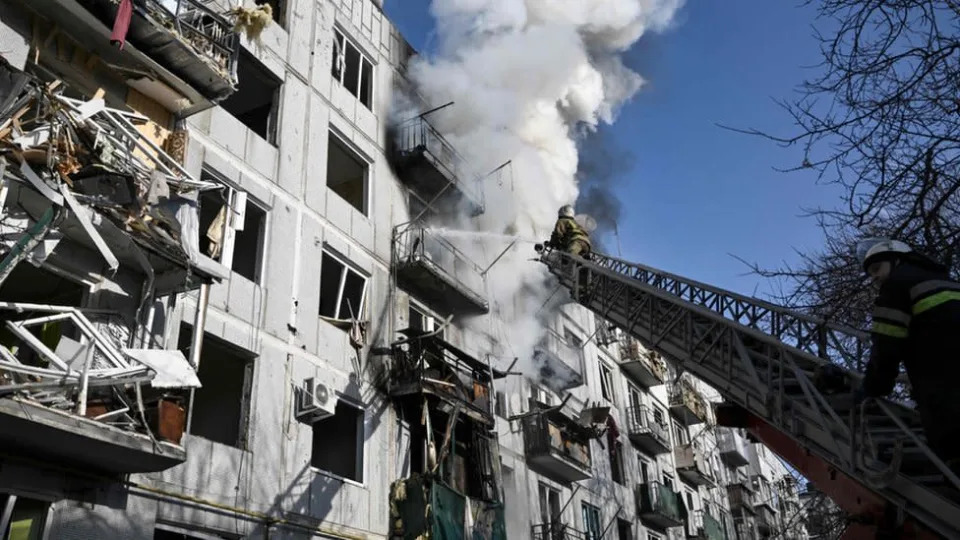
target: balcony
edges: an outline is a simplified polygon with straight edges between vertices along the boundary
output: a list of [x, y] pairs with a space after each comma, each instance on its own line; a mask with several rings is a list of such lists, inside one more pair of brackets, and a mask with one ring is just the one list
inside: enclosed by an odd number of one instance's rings
[[394, 262], [399, 286], [443, 312], [462, 314], [481, 314], [490, 311], [486, 295], [486, 278], [482, 269], [469, 257], [446, 239], [429, 229], [413, 226], [395, 229], [394, 242]]
[[651, 455], [657, 455], [669, 452], [671, 448], [669, 429], [664, 418], [659, 421], [654, 417], [652, 409], [646, 406], [627, 408], [627, 427], [629, 438], [637, 447]]
[[578, 530], [567, 524], [556, 522], [558, 523], [549, 523], [537, 524], [532, 527], [532, 536], [533, 540], [591, 540], [590, 536], [583, 531]]
[[739, 517], [735, 517], [734, 520], [737, 537], [744, 540], [752, 540], [758, 538], [759, 536], [756, 520], [753, 516], [743, 516]]
[[687, 522], [687, 538], [699, 540], [728, 540], [727, 534], [723, 523], [709, 513], [703, 510], [699, 510], [694, 513]]
[[637, 486], [637, 498], [639, 502], [638, 514], [644, 522], [659, 528], [669, 528], [683, 525], [687, 517], [687, 511], [680, 494], [658, 482], [651, 482]]
[[646, 388], [663, 384], [667, 378], [667, 369], [666, 362], [658, 353], [644, 349], [637, 340], [623, 333], [620, 343], [619, 351], [620, 365], [624, 372]]
[[746, 515], [752, 516], [756, 515], [756, 511], [754, 507], [755, 501], [755, 496], [749, 483], [745, 481], [737, 481], [726, 486], [731, 511], [734, 516], [738, 517]]
[[758, 531], [760, 537], [764, 538], [772, 536], [776, 532], [777, 526], [776, 518], [772, 510], [764, 506], [760, 506], [756, 518], [757, 531]]
[[589, 432], [578, 423], [557, 410], [545, 410], [525, 416], [521, 421], [523, 427], [525, 452], [530, 468], [559, 482], [566, 484], [592, 478]]
[[[179, 351], [124, 349], [114, 333], [97, 331], [102, 327], [119, 330], [105, 312], [100, 312], [104, 319], [96, 324], [77, 308], [7, 302], [0, 302], [0, 317], [5, 323], [10, 340], [0, 347], [0, 443], [5, 453], [58, 464], [77, 470], [109, 474], [122, 474], [162, 471], [186, 461], [186, 453], [179, 443], [185, 426], [186, 415], [182, 404], [167, 393], [172, 388], [200, 387], [193, 369]], [[130, 390], [133, 384], [143, 385], [142, 393], [133, 398]]]
[[484, 207], [482, 192], [479, 188], [479, 178], [467, 168], [466, 161], [446, 139], [424, 117], [416, 117], [396, 126], [392, 159], [401, 180], [410, 187], [426, 202], [434, 201], [440, 207], [463, 204], [475, 215], [483, 213]]
[[427, 335], [415, 330], [402, 330], [402, 334], [408, 338], [395, 343], [392, 349], [393, 361], [387, 383], [388, 392], [391, 397], [411, 400], [412, 411], [420, 410], [425, 396], [432, 396], [447, 404], [444, 409], [451, 410], [459, 405], [462, 414], [476, 421], [492, 427], [494, 423], [491, 398], [491, 379], [504, 377], [505, 373], [495, 370], [439, 337]]
[[768, 481], [762, 475], [757, 475], [753, 477], [752, 485], [755, 495], [755, 499], [754, 503], [759, 511], [765, 509], [771, 512], [775, 512], [777, 507], [779, 498]]
[[708, 486], [713, 485], [714, 481], [713, 474], [705, 457], [702, 453], [699, 448], [691, 444], [687, 444], [678, 446], [674, 448], [674, 455], [677, 473], [689, 483], [699, 486], [704, 485]]
[[680, 382], [671, 386], [668, 394], [670, 411], [687, 426], [693, 425], [705, 422], [708, 417], [707, 407], [706, 402], [700, 394], [693, 387], [687, 380], [681, 380]]
[[570, 344], [550, 329], [541, 339], [539, 343], [535, 346], [533, 355], [534, 365], [537, 369], [536, 378], [540, 384], [559, 394], [583, 384], [583, 358], [581, 349]]
[[208, 107], [233, 94], [236, 82], [236, 65], [239, 48], [239, 40], [231, 22], [211, 9], [201, 0], [138, 0], [133, 2], [133, 13], [126, 39], [126, 43], [122, 50], [111, 44], [109, 39], [119, 3], [113, 0], [20, 0], [30, 9], [49, 21], [49, 28], [58, 28], [83, 48], [96, 55], [107, 65], [115, 66], [131, 87], [161, 103], [172, 112], [185, 116]]
[[720, 457], [723, 462], [729, 466], [734, 468], [744, 466], [749, 464], [748, 444], [745, 438], [736, 430], [730, 428], [718, 429], [719, 437], [719, 447]]

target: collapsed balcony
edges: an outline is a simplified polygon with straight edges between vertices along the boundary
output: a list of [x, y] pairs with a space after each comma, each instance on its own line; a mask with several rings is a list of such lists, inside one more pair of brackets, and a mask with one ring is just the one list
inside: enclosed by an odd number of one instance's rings
[[664, 418], [656, 419], [653, 409], [643, 405], [638, 407], [631, 407], [627, 409], [628, 427], [628, 433], [631, 441], [639, 448], [652, 455], [657, 455], [669, 452], [671, 448], [669, 429]]
[[638, 513], [641, 519], [646, 523], [659, 528], [669, 528], [683, 525], [687, 517], [687, 510], [680, 494], [674, 491], [669, 487], [659, 482], [641, 483], [637, 488], [637, 499], [639, 503]]
[[77, 470], [114, 474], [161, 471], [184, 462], [187, 455], [179, 443], [185, 426], [186, 414], [182, 403], [168, 393], [172, 389], [199, 387], [200, 383], [193, 368], [179, 351], [125, 348], [118, 340], [123, 334], [115, 313], [83, 310], [69, 306], [56, 306], [0, 301], [0, 318], [5, 326], [0, 347], [0, 443], [9, 455], [64, 464]]
[[719, 434], [719, 445], [720, 457], [723, 462], [729, 466], [735, 468], [749, 464], [748, 441], [737, 430], [730, 428], [722, 428], [718, 430]]
[[112, 274], [120, 267], [142, 275], [151, 294], [161, 295], [187, 290], [226, 276], [223, 270], [199, 257], [198, 192], [225, 188], [217, 182], [194, 179], [183, 167], [180, 160], [168, 154], [136, 128], [148, 120], [140, 115], [106, 107], [103, 100], [77, 101], [52, 92], [29, 75], [7, 69], [5, 75], [18, 82], [5, 97], [11, 105], [0, 113], [0, 171], [6, 195], [0, 228], [4, 238], [3, 246], [10, 254], [7, 270], [28, 259], [39, 265], [58, 242], [67, 241], [97, 254]]
[[428, 229], [409, 225], [404, 228], [398, 228], [394, 234], [394, 265], [399, 285], [419, 298], [442, 311], [453, 313], [487, 313], [490, 307], [486, 297], [486, 277], [481, 268], [448, 240]]
[[484, 213], [483, 193], [479, 188], [479, 178], [467, 170], [466, 161], [446, 139], [421, 115], [402, 123], [395, 127], [394, 147], [391, 156], [399, 177], [425, 201], [438, 208], [447, 208], [463, 204], [474, 215]]
[[685, 379], [681, 379], [680, 381], [670, 386], [668, 396], [670, 411], [687, 426], [693, 425], [705, 422], [708, 417], [706, 402], [700, 394], [693, 386], [690, 382]]
[[[132, 14], [124, 46], [119, 48], [111, 42], [111, 32], [121, 3], [115, 0], [21, 0], [28, 8], [47, 20], [50, 28], [66, 33], [74, 41], [121, 74], [129, 86], [161, 103], [169, 110], [182, 116], [207, 108], [231, 95], [235, 90], [237, 57], [240, 49], [239, 39], [231, 21], [212, 10], [202, 0], [137, 0], [132, 3]], [[43, 41], [45, 34], [33, 38]]]
[[694, 444], [687, 444], [674, 447], [674, 455], [677, 473], [689, 483], [699, 486], [708, 486], [713, 485], [714, 481], [713, 474], [705, 457], [699, 447]]
[[656, 352], [647, 350], [635, 339], [625, 333], [621, 333], [620, 345], [619, 349], [620, 365], [624, 372], [646, 388], [663, 384], [667, 378], [667, 366], [663, 358]]
[[592, 464], [589, 440], [596, 435], [590, 428], [586, 428], [573, 418], [562, 411], [562, 407], [554, 407], [548, 409], [532, 411], [521, 418], [524, 436], [524, 446], [528, 464], [530, 468], [561, 483], [567, 484], [587, 479], [592, 477]]
[[432, 396], [446, 404], [442, 407], [449, 411], [458, 406], [461, 414], [491, 427], [494, 423], [491, 396], [491, 384], [494, 379], [505, 377], [505, 373], [495, 370], [435, 335], [415, 330], [409, 329], [400, 332], [407, 338], [393, 345], [393, 362], [388, 382], [388, 394], [395, 398], [412, 398], [417, 406], [421, 404], [424, 395]]

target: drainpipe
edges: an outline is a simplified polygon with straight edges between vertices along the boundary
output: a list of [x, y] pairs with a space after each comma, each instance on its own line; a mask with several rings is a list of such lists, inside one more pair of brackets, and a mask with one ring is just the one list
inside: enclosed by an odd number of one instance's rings
[[[194, 320], [189, 362], [194, 369], [198, 370], [205, 326], [207, 306], [208, 306], [210, 285], [209, 283], [203, 283], [200, 287], [197, 308]], [[195, 389], [191, 387], [189, 398], [186, 432], [190, 434], [192, 423], [192, 415], [195, 393]]]

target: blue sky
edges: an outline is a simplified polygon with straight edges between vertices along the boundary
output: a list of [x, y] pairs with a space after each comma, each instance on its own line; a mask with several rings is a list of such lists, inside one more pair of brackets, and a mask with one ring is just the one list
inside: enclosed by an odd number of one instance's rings
[[[783, 149], [769, 141], [723, 130], [715, 124], [757, 128], [782, 133], [791, 133], [791, 121], [773, 100], [793, 97], [798, 83], [812, 74], [818, 58], [818, 45], [812, 36], [813, 8], [793, 2], [774, 2], [767, 0], [738, 0], [734, 2], [688, 0], [670, 31], [645, 36], [627, 55], [629, 63], [647, 80], [647, 85], [625, 106], [615, 124], [606, 129], [605, 138], [633, 156], [614, 180], [616, 193], [624, 205], [620, 223], [622, 257], [742, 293], [762, 295], [771, 289], [767, 281], [747, 273], [747, 268], [731, 254], [769, 266], [796, 259], [794, 248], [815, 248], [822, 238], [812, 219], [800, 217], [804, 207], [836, 205], [837, 190], [817, 184], [811, 173], [779, 173], [772, 168], [794, 166], [802, 161], [800, 149]], [[417, 50], [430, 49], [435, 42], [428, 0], [386, 0], [385, 11]]]

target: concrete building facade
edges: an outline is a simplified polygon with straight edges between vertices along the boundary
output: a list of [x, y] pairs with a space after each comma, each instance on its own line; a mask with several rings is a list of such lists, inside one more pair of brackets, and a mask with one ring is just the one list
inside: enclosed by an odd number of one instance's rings
[[[399, 479], [431, 477], [460, 503], [458, 526], [484, 538], [804, 538], [789, 518], [797, 493], [781, 481], [788, 471], [768, 452], [736, 432], [715, 427], [710, 388], [674, 371], [666, 361], [572, 302], [558, 307], [537, 350], [541, 373], [511, 374], [502, 347], [475, 320], [486, 317], [509, 325], [510, 310], [489, 306], [483, 265], [419, 224], [426, 206], [483, 204], [469, 183], [448, 166], [452, 149], [424, 118], [396, 118], [390, 104], [413, 51], [373, 0], [275, 0], [245, 3], [246, 10], [269, 4], [273, 20], [256, 39], [232, 33], [234, 4], [221, 0], [148, 0], [136, 3], [123, 50], [109, 42], [120, 4], [107, 0], [0, 0], [0, 53], [14, 70], [22, 70], [71, 99], [129, 113], [148, 167], [160, 169], [161, 152], [178, 158], [179, 176], [203, 185], [177, 229], [184, 255], [173, 271], [157, 262], [144, 272], [109, 239], [120, 265], [112, 265], [93, 235], [67, 231], [47, 255], [36, 245], [0, 287], [2, 302], [62, 305], [66, 289], [81, 313], [115, 313], [133, 323], [96, 322], [100, 335], [120, 334], [121, 350], [181, 350], [202, 387], [157, 392], [156, 403], [171, 403], [184, 414], [184, 434], [168, 438], [131, 412], [130, 427], [93, 425], [128, 414], [110, 404], [101, 414], [84, 413], [93, 402], [69, 391], [72, 409], [58, 412], [59, 425], [0, 457], [3, 522], [12, 538], [382, 538], [411, 535], [416, 526], [403, 513]], [[5, 183], [17, 188], [3, 208], [11, 232], [34, 227], [37, 214], [16, 217], [15, 210], [42, 188], [11, 172], [24, 158], [4, 145]], [[448, 361], [414, 361], [416, 386], [399, 385], [400, 356], [435, 340], [415, 354], [447, 354]], [[30, 386], [0, 394], [0, 402], [42, 407]], [[177, 53], [157, 41], [166, 31], [187, 46]], [[494, 442], [478, 455], [461, 433]], [[41, 422], [5, 408], [2, 414], [27, 426]], [[132, 395], [132, 382], [116, 381], [114, 398]], [[133, 465], [121, 467], [114, 458], [134, 449]], [[478, 507], [492, 511], [491, 525], [481, 528]], [[31, 289], [40, 274], [53, 285]], [[466, 372], [450, 371], [451, 354]], [[71, 121], [90, 119], [78, 108]]]

